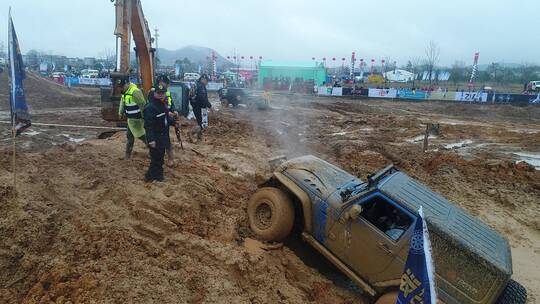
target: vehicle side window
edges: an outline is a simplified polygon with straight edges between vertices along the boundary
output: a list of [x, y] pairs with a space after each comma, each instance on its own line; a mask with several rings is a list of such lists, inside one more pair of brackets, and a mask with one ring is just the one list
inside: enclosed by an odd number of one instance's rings
[[407, 214], [399, 208], [394, 205], [381, 196], [375, 196], [362, 204], [363, 210], [361, 216], [375, 226], [375, 227], [394, 241], [398, 241], [411, 225], [414, 220]]

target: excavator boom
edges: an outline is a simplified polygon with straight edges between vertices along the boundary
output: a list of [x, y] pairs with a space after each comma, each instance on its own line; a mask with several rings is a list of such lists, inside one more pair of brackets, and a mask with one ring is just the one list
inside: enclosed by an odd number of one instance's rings
[[104, 120], [119, 122], [121, 121], [117, 113], [120, 100], [122, 94], [121, 88], [118, 84], [118, 80], [124, 78], [129, 78], [132, 73], [132, 69], [130, 63], [131, 42], [132, 36], [135, 43], [135, 52], [138, 67], [137, 76], [141, 81], [141, 87], [145, 96], [152, 87], [154, 77], [153, 62], [155, 49], [152, 48], [152, 40], [148, 24], [144, 16], [140, 0], [115, 0], [116, 21], [116, 25], [114, 33], [116, 37], [116, 53], [117, 59], [115, 72], [111, 74], [112, 88], [102, 88], [101, 92], [102, 110], [102, 116]]

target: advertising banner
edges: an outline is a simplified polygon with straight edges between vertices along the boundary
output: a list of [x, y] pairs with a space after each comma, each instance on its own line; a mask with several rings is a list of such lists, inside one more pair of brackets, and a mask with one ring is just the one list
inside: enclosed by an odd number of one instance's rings
[[496, 93], [492, 99], [493, 102], [498, 103], [538, 103], [539, 101], [538, 96], [536, 95], [511, 94], [500, 94]]
[[335, 96], [342, 96], [343, 88], [341, 87], [333, 87], [332, 90], [332, 94], [330, 95]]
[[485, 102], [487, 101], [488, 93], [482, 92], [456, 92], [455, 99], [456, 101], [477, 102]]
[[42, 72], [47, 72], [48, 70], [48, 63], [44, 62], [43, 62], [41, 63], [40, 63], [39, 67], [39, 71]]
[[75, 77], [65, 77], [64, 79], [64, 83], [65, 85], [74, 86], [79, 85], [79, 78]]
[[428, 95], [429, 94], [425, 91], [404, 89], [400, 89], [397, 93], [398, 98], [420, 100], [427, 99]]
[[374, 89], [370, 88], [368, 92], [368, 96], [370, 97], [379, 98], [396, 98], [397, 96], [397, 90], [395, 89]]
[[111, 84], [111, 80], [108, 78], [79, 78], [79, 84], [82, 85], [101, 86], [110, 86]]
[[325, 87], [323, 86], [318, 88], [318, 95], [324, 96], [328, 96], [332, 95], [332, 87]]
[[342, 88], [342, 95], [345, 96], [349, 95], [353, 95], [353, 88], [349, 88], [346, 87]]
[[223, 88], [224, 87], [223, 83], [219, 82], [209, 82], [207, 85], [207, 90], [210, 91], [217, 91]]
[[432, 93], [428, 95], [428, 99], [433, 100], [449, 100], [453, 101], [456, 100], [456, 92], [430, 92]]

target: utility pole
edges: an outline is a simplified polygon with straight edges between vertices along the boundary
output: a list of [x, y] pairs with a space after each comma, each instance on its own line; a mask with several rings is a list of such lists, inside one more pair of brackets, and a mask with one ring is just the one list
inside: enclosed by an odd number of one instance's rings
[[159, 62], [159, 55], [158, 46], [159, 30], [156, 26], [154, 30], [155, 31], [154, 35], [155, 41], [155, 45], [156, 53], [155, 57], [156, 57], [155, 63], [157, 69]]

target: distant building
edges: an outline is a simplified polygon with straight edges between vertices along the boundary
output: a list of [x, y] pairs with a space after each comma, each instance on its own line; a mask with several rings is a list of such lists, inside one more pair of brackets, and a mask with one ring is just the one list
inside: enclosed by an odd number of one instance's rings
[[265, 80], [282, 79], [288, 79], [292, 81], [299, 78], [305, 81], [312, 81], [319, 86], [325, 82], [326, 78], [326, 70], [322, 64], [313, 61], [311, 62], [295, 62], [273, 61], [262, 61], [260, 64], [258, 79], [259, 86], [262, 87]]
[[97, 60], [93, 57], [84, 57], [84, 65], [88, 67], [93, 67], [95, 65], [96, 61]]

